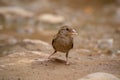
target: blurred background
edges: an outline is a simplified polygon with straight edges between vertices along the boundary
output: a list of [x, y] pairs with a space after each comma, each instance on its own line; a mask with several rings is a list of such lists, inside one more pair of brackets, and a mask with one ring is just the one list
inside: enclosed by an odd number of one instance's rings
[[[111, 79], [116, 80], [120, 80], [115, 77], [120, 78], [120, 0], [0, 0], [0, 80], [85, 80], [107, 80]], [[71, 49], [69, 57], [70, 65], [65, 65], [65, 54], [56, 54], [50, 59], [48, 59], [48, 56], [53, 53], [53, 49], [51, 44], [54, 36], [62, 25], [72, 26], [78, 33], [78, 35], [74, 36], [74, 47], [75, 48]], [[91, 73], [93, 75], [88, 76], [83, 79], [79, 79]], [[92, 73], [98, 72], [95, 74]]]
[[75, 39], [76, 48], [85, 49], [96, 50], [96, 46], [100, 49], [108, 49], [113, 51], [115, 50], [119, 50], [120, 48], [120, 0], [0, 0], [0, 47], [0, 51], [3, 51], [2, 47], [6, 47], [5, 48], [9, 45], [13, 45], [18, 43], [25, 39], [35, 39], [44, 41], [51, 44], [51, 41], [53, 37], [56, 33], [59, 28], [64, 25], [68, 25], [74, 27], [77, 31], [79, 34]]

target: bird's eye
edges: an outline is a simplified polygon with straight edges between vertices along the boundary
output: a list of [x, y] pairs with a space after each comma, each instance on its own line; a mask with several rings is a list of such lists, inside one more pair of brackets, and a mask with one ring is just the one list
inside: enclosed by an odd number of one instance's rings
[[66, 30], [69, 31], [68, 27]]

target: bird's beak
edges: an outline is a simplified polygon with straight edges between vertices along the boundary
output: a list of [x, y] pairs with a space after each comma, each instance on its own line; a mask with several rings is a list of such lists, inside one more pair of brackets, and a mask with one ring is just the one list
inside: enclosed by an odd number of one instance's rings
[[71, 34], [73, 35], [77, 35], [79, 34], [75, 31], [77, 30], [72, 29]]

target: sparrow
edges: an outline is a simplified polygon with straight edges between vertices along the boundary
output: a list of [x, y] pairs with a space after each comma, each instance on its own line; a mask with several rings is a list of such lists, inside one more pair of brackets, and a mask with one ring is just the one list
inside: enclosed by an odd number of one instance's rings
[[50, 57], [54, 54], [59, 51], [60, 52], [66, 53], [66, 64], [69, 64], [68, 57], [69, 52], [73, 47], [73, 35], [76, 35], [77, 34], [76, 30], [69, 26], [62, 26], [58, 32], [55, 36], [52, 41], [52, 45], [54, 49], [54, 52], [47, 58], [50, 59]]

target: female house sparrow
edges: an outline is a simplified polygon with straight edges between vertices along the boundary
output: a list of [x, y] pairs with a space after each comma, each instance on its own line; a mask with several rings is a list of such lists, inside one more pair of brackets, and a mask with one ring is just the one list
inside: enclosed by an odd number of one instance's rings
[[77, 32], [72, 28], [68, 26], [65, 26], [61, 27], [61, 28], [58, 32], [54, 39], [52, 41], [52, 45], [55, 51], [47, 58], [49, 58], [58, 51], [66, 53], [66, 64], [69, 64], [68, 57], [69, 50], [73, 48], [73, 39], [72, 35], [77, 34]]

